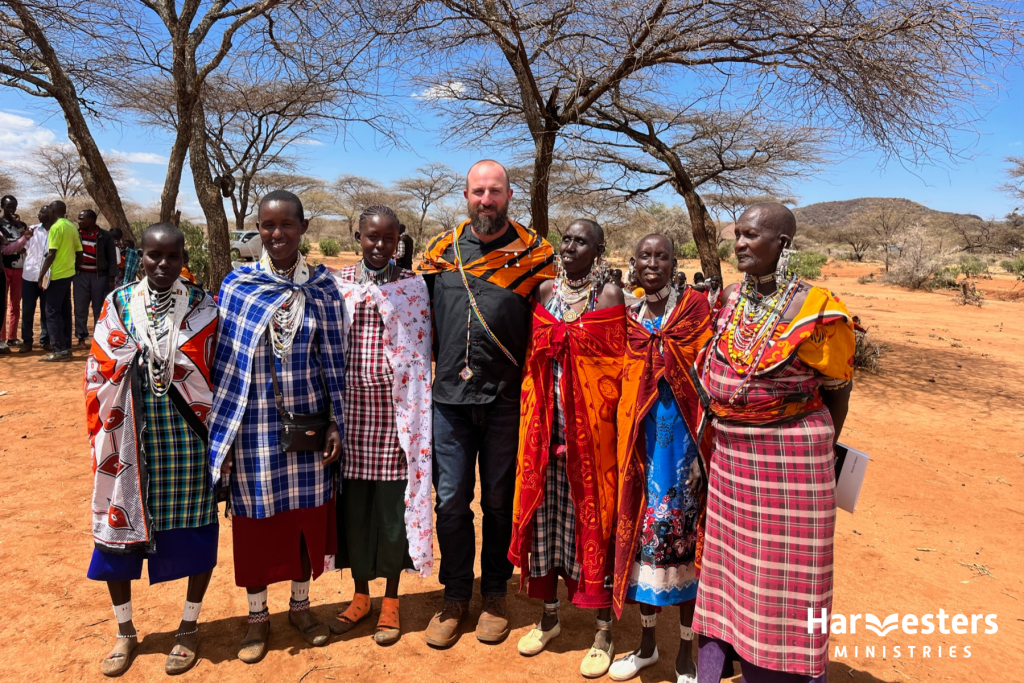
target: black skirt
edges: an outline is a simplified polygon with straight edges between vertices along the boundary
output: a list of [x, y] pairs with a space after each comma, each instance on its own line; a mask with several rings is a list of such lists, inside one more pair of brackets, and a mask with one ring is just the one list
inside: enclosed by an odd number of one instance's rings
[[399, 576], [403, 570], [415, 568], [410, 556], [404, 516], [406, 509], [404, 498], [407, 486], [407, 480], [382, 481], [343, 479], [337, 510], [338, 553], [336, 559], [336, 568], [350, 568], [354, 581], [368, 581], [379, 578], [391, 579]]

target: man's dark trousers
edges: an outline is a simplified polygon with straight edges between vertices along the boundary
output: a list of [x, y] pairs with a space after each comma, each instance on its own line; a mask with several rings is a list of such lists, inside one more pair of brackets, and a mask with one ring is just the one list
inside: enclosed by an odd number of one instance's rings
[[445, 599], [465, 603], [472, 599], [476, 545], [473, 513], [470, 507], [474, 494], [478, 453], [481, 484], [482, 533], [481, 566], [481, 594], [485, 597], [504, 597], [514, 569], [508, 555], [512, 532], [512, 516], [515, 488], [520, 408], [520, 401], [498, 398], [491, 403], [479, 405], [452, 405], [434, 402], [433, 411], [433, 481], [436, 492], [436, 532], [441, 554], [439, 579], [445, 588]]
[[46, 295], [47, 329], [54, 353], [69, 350], [71, 342], [70, 336], [72, 329], [72, 312], [71, 293], [73, 277], [51, 281], [47, 288]]

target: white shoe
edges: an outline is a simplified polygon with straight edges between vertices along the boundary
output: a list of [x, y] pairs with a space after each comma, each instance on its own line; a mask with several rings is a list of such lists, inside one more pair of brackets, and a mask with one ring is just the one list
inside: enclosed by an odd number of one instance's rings
[[676, 671], [677, 680], [676, 678], [676, 683], [698, 683], [698, 680], [696, 674], [680, 674]]
[[528, 656], [533, 656], [543, 651], [548, 643], [560, 634], [560, 622], [556, 622], [555, 626], [548, 631], [544, 631], [536, 627], [532, 629], [518, 641], [518, 650], [521, 655]]
[[580, 674], [586, 678], [598, 678], [603, 676], [608, 672], [614, 656], [614, 644], [612, 644], [608, 652], [597, 647], [591, 647], [589, 651], [580, 664]]
[[641, 658], [637, 652], [632, 653], [623, 658], [618, 660], [611, 664], [608, 673], [609, 677], [615, 681], [626, 681], [633, 678], [643, 669], [656, 663], [660, 657], [656, 646], [652, 655], [648, 658]]

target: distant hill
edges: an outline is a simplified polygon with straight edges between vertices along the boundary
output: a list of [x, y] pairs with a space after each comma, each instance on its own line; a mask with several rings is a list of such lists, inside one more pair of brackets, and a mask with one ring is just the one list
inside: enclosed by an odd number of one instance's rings
[[849, 200], [817, 203], [793, 209], [799, 226], [817, 228], [827, 231], [831, 228], [849, 225], [868, 218], [886, 206], [894, 208], [905, 214], [914, 222], [920, 222], [928, 226], [939, 226], [946, 223], [955, 215], [966, 219], [981, 220], [979, 216], [938, 211], [904, 198], [859, 198]]

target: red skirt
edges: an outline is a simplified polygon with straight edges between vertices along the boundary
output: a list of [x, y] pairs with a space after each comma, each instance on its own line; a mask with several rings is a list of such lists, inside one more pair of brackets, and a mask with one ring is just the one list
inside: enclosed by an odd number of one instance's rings
[[302, 581], [301, 542], [304, 537], [314, 580], [333, 566], [333, 557], [337, 552], [335, 500], [333, 496], [326, 504], [318, 507], [286, 511], [264, 519], [232, 516], [232, 535], [236, 586], [250, 588], [289, 580]]

